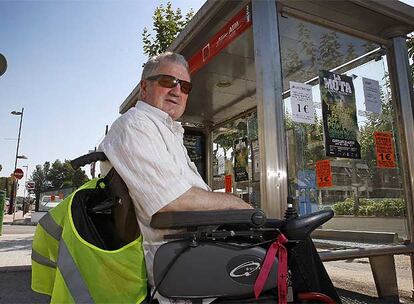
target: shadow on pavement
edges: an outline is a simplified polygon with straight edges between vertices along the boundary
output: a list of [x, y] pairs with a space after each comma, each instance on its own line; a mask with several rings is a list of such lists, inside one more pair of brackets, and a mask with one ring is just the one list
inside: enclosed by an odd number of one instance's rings
[[20, 250], [31, 250], [32, 244], [33, 236], [28, 236], [26, 237], [17, 237], [16, 239], [12, 239], [6, 240], [2, 239], [0, 243], [0, 252], [6, 252]]

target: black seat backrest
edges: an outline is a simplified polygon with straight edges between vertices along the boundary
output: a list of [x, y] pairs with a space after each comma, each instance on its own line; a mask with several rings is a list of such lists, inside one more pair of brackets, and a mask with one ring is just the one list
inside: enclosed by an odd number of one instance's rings
[[135, 209], [127, 187], [125, 183], [113, 167], [104, 178], [104, 182], [109, 192], [112, 197], [119, 198], [120, 203], [113, 207], [113, 215], [115, 224], [115, 228], [120, 237], [124, 242], [128, 243], [134, 240], [138, 237], [140, 233], [137, 220], [135, 213]]
[[[96, 189], [87, 189], [79, 191], [75, 196], [72, 205], [72, 210], [77, 212], [72, 212], [73, 219], [75, 226], [79, 233], [84, 239], [101, 248], [115, 250], [129, 243], [137, 238], [140, 234], [133, 204], [126, 185], [114, 168], [112, 168], [105, 177], [100, 180]], [[98, 161], [103, 161], [108, 160], [103, 152], [92, 152], [71, 161], [71, 165], [75, 170], [80, 167]], [[100, 184], [104, 184], [103, 188]]]

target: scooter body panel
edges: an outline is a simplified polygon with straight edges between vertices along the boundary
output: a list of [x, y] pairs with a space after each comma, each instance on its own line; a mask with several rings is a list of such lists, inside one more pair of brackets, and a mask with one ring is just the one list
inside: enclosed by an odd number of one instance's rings
[[[220, 297], [253, 296], [253, 286], [260, 271], [260, 268], [266, 254], [266, 249], [259, 247], [248, 248], [242, 249], [227, 243], [207, 242], [201, 242], [194, 247], [190, 247], [183, 252], [172, 265], [165, 278], [160, 285], [158, 290], [161, 295], [172, 298], [197, 298]], [[155, 285], [158, 285], [167, 269], [176, 255], [180, 253], [185, 247], [189, 246], [189, 241], [174, 241], [162, 245], [156, 252], [154, 263], [154, 273]], [[264, 291], [277, 287], [277, 257], [274, 263], [265, 286]]]

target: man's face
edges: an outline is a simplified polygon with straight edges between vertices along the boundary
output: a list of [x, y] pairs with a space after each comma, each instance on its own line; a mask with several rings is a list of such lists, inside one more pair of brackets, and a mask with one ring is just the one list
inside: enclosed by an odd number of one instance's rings
[[[160, 85], [157, 80], [141, 80], [141, 95], [142, 99], [149, 104], [169, 114], [174, 121], [183, 115], [185, 109], [188, 95], [181, 91], [181, 85], [179, 84], [171, 88], [167, 88]], [[163, 74], [172, 76], [182, 80], [190, 82], [190, 76], [187, 71], [186, 68], [179, 64], [169, 63], [163, 63], [154, 73], [154, 75], [158, 75]]]

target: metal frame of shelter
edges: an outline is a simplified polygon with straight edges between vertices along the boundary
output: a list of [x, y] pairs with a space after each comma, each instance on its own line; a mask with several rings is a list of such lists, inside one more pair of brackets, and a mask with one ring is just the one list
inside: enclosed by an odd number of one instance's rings
[[[260, 149], [261, 182], [260, 189], [262, 207], [270, 217], [281, 218], [286, 208], [286, 198], [288, 194], [288, 183], [287, 174], [288, 166], [287, 147], [284, 118], [282, 64], [280, 38], [280, 18], [290, 16], [378, 44], [386, 50], [392, 90], [401, 148], [400, 154], [408, 213], [409, 241], [414, 239], [414, 101], [406, 43], [406, 35], [414, 30], [414, 8], [395, 0], [339, 0], [335, 1], [319, 0], [268, 0], [232, 1], [208, 0], [174, 41], [169, 50], [183, 54], [190, 62], [190, 69], [194, 67], [192, 77], [196, 91], [190, 96], [186, 113], [183, 117], [183, 122], [201, 128], [207, 136], [207, 160], [208, 182], [212, 182], [211, 166], [212, 150], [211, 130], [227, 121], [256, 107], [258, 120], [258, 137]], [[244, 82], [239, 88], [238, 94], [228, 90], [224, 93], [207, 91], [216, 83], [225, 80], [233, 80], [236, 73]], [[120, 107], [121, 114], [138, 101], [138, 84]], [[236, 27], [250, 26], [249, 33], [241, 32], [235, 37], [220, 31], [228, 24]], [[214, 48], [213, 42], [217, 45], [223, 40], [235, 41], [236, 37], [240, 40], [232, 47], [223, 52], [223, 48]], [[244, 9], [249, 12], [252, 20], [239, 19]], [[392, 295], [396, 291], [382, 288], [383, 295]], [[390, 247], [386, 254], [398, 253]], [[215, 62], [209, 56], [218, 58]], [[255, 101], [250, 97], [255, 93]], [[208, 43], [210, 48], [206, 51]]]

